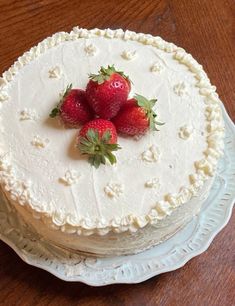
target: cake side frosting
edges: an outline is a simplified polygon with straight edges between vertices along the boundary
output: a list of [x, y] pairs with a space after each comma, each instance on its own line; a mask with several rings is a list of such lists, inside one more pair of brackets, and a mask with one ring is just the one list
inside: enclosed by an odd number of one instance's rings
[[[19, 172], [16, 159], [4, 143], [0, 144], [1, 155], [0, 164], [0, 176], [1, 184], [10, 198], [31, 211], [36, 218], [42, 218], [49, 225], [67, 232], [74, 232], [90, 234], [94, 232], [102, 234], [112, 231], [119, 232], [128, 230], [135, 231], [149, 223], [153, 224], [169, 215], [178, 207], [189, 200], [198, 193], [208, 178], [214, 175], [218, 158], [222, 155], [223, 143], [223, 123], [218, 96], [215, 91], [202, 67], [188, 54], [184, 50], [164, 41], [159, 37], [128, 31], [116, 30], [87, 30], [76, 28], [70, 33], [58, 33], [48, 38], [19, 58], [9, 70], [5, 72], [0, 80], [0, 100], [4, 109], [4, 105], [10, 100], [17, 99], [17, 93], [10, 94], [12, 84], [19, 73], [33, 61], [40, 60], [40, 56], [58, 46], [65, 48], [67, 42], [75, 42], [82, 39], [84, 52], [83, 57], [87, 56], [87, 65], [81, 75], [95, 69], [104, 62], [97, 62], [95, 66], [92, 60], [99, 55], [101, 45], [113, 40], [113, 45], [117, 42], [118, 62], [128, 73], [128, 66], [132, 64], [130, 71], [135, 75], [138, 71], [133, 62], [141, 58], [142, 47], [152, 47], [162, 53], [156, 54], [145, 66], [150, 78], [163, 73], [169, 69], [173, 74], [175, 67], [173, 61], [183, 66], [182, 75], [188, 70], [190, 71], [186, 79], [168, 80], [177, 103], [183, 102], [188, 96], [191, 100], [195, 92], [195, 104], [202, 96], [205, 107], [198, 107], [198, 112], [204, 112], [197, 117], [198, 123], [204, 115], [200, 147], [201, 152], [196, 154], [202, 158], [193, 161], [192, 166], [187, 165], [189, 182], [184, 179], [183, 184], [174, 190], [173, 182], [168, 193], [162, 189], [167, 182], [167, 177], [159, 179], [152, 170], [157, 168], [162, 158], [165, 164], [167, 160], [166, 144], [162, 146], [156, 144], [157, 141], [163, 143], [161, 136], [155, 136], [151, 133], [144, 138], [136, 141], [140, 150], [136, 156], [134, 161], [124, 155], [125, 151], [118, 156], [120, 163], [110, 170], [101, 169], [98, 176], [107, 176], [107, 180], [103, 181], [103, 187], [98, 189], [94, 182], [96, 174], [92, 171], [86, 173], [87, 164], [81, 160], [79, 169], [64, 169], [63, 173], [58, 173], [58, 178], [54, 184], [61, 184], [60, 188], [74, 188], [70, 190], [72, 197], [76, 196], [75, 186], [89, 174], [93, 183], [93, 192], [102, 196], [108, 204], [111, 212], [102, 210], [98, 204], [90, 208], [96, 210], [94, 219], [84, 214], [80, 219], [81, 211], [74, 215], [72, 211], [76, 213], [77, 207], [70, 207], [70, 213], [58, 206], [58, 195], [46, 195], [43, 201], [35, 191], [34, 181], [26, 180], [26, 175], [22, 178]], [[144, 192], [151, 190], [152, 194], [142, 199], [142, 207], [130, 207], [132, 203], [125, 203], [132, 213], [128, 212], [122, 216], [122, 206], [117, 206], [129, 188], [128, 182], [123, 183], [123, 177], [114, 172], [117, 166], [120, 172], [124, 171], [129, 180], [128, 163], [132, 163], [132, 167], [140, 168], [139, 175], [136, 179]], [[38, 135], [36, 129], [30, 143], [35, 149], [33, 157], [42, 165], [44, 172], [50, 165], [46, 164], [45, 151], [53, 145], [53, 137], [60, 137], [57, 131], [52, 138], [42, 135]], [[55, 62], [53, 67], [49, 67], [40, 76], [40, 83], [47, 73], [49, 80], [60, 82], [55, 92], [50, 93], [52, 103], [58, 93], [70, 80], [63, 78], [64, 71]], [[196, 136], [200, 143], [199, 130], [195, 127], [183, 124], [175, 124], [176, 130], [174, 136], [179, 138], [180, 142], [186, 142]], [[27, 105], [28, 109], [19, 109], [17, 115], [24, 120], [35, 121], [35, 114], [34, 105]], [[135, 90], [146, 92], [144, 81], [141, 77], [141, 83], [134, 78]], [[85, 83], [85, 78], [78, 78], [74, 80], [82, 87]], [[44, 114], [37, 116], [45, 120], [45, 114], [50, 108], [43, 104]], [[63, 131], [66, 137], [76, 134], [76, 131]], [[169, 57], [170, 69], [167, 62], [162, 61], [164, 54]], [[146, 174], [142, 183], [141, 176], [141, 169], [145, 169]], [[159, 106], [165, 96], [158, 93]], [[129, 150], [136, 150], [136, 144], [132, 141]], [[172, 118], [166, 116], [165, 120], [170, 124]], [[122, 140], [123, 147], [127, 146], [127, 139]], [[159, 107], [162, 116], [164, 116], [164, 108]], [[11, 135], [13, 144], [13, 129], [7, 136]], [[180, 147], [178, 139], [174, 145]], [[129, 40], [135, 42], [135, 44], [128, 44]], [[170, 160], [169, 167], [174, 166]], [[37, 93], [33, 92], [31, 99]], [[138, 209], [138, 215], [133, 212]], [[74, 66], [72, 61], [70, 69]], [[7, 129], [5, 124], [2, 129]], [[156, 79], [156, 83], [162, 79]], [[100, 44], [98, 38], [102, 39]], [[66, 57], [61, 59], [66, 61]], [[108, 55], [104, 54], [103, 58]], [[48, 202], [49, 198], [53, 199]], [[186, 143], [186, 147], [190, 145]]]

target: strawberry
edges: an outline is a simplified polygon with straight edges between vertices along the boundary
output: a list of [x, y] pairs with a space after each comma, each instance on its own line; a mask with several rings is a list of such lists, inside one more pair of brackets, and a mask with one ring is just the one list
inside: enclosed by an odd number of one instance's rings
[[157, 100], [155, 99], [149, 100], [144, 97], [140, 95], [135, 95], [134, 99], [129, 99], [123, 106], [118, 114], [112, 120], [116, 127], [118, 132], [132, 136], [137, 135], [141, 135], [146, 133], [148, 129], [157, 130], [154, 124], [162, 125], [164, 124], [155, 120], [157, 114], [153, 111], [153, 107]]
[[77, 146], [82, 154], [85, 154], [89, 156], [88, 160], [90, 164], [98, 168], [101, 163], [105, 164], [107, 159], [112, 164], [116, 163], [116, 158], [111, 151], [116, 151], [121, 148], [117, 143], [117, 134], [116, 129], [112, 122], [102, 119], [95, 119], [90, 121], [83, 126], [79, 133], [78, 138], [78, 144]]
[[88, 103], [87, 103], [85, 91], [80, 89], [72, 89], [72, 84], [70, 84], [66, 89], [58, 105], [51, 111], [50, 116], [51, 117], [53, 118], [59, 115], [62, 121], [66, 126], [73, 127], [78, 127], [78, 126], [87, 122], [92, 119], [93, 115], [92, 111], [90, 108]]
[[116, 70], [113, 65], [106, 68], [102, 67], [97, 75], [93, 74], [89, 76], [90, 80], [86, 88], [86, 94], [88, 102], [96, 114], [100, 117], [105, 119], [109, 119], [113, 117], [117, 114], [121, 107], [127, 99], [131, 88], [130, 81], [128, 77], [122, 72]]

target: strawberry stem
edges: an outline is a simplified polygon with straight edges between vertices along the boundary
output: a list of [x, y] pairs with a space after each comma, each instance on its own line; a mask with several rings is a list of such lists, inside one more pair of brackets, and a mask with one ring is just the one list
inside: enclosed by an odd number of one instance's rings
[[59, 102], [56, 106], [57, 107], [53, 108], [49, 116], [52, 118], [54, 118], [58, 115], [60, 114], [60, 108], [63, 103], [65, 99], [68, 95], [72, 88], [72, 84], [68, 84], [70, 85], [67, 85], [66, 89], [65, 89], [63, 94], [62, 97]]
[[153, 109], [154, 106], [157, 101], [157, 99], [153, 99], [149, 100], [143, 96], [138, 94], [137, 94], [133, 97], [136, 99], [137, 103], [138, 106], [143, 108], [149, 121], [149, 124], [150, 130], [156, 131], [160, 131], [156, 128], [156, 125], [163, 125], [166, 124], [158, 121], [156, 121], [156, 119], [157, 115]]
[[109, 130], [107, 130], [100, 138], [98, 131], [94, 129], [89, 129], [84, 137], [79, 137], [79, 142], [77, 146], [81, 153], [81, 154], [90, 156], [88, 158], [89, 163], [96, 168], [97, 168], [102, 164], [106, 164], [107, 159], [112, 165], [117, 162], [116, 161], [116, 157], [115, 156], [112, 152], [121, 149], [121, 147], [117, 144], [110, 144], [109, 142], [111, 138], [111, 135]]
[[124, 78], [130, 82], [131, 82], [128, 76], [125, 75], [124, 72], [121, 71], [117, 71], [114, 66], [115, 65], [108, 65], [107, 69], [102, 66], [101, 67], [98, 73], [99, 74], [90, 74], [89, 77], [92, 81], [97, 82], [99, 85], [110, 79], [110, 78], [113, 73], [117, 73], [121, 75]]

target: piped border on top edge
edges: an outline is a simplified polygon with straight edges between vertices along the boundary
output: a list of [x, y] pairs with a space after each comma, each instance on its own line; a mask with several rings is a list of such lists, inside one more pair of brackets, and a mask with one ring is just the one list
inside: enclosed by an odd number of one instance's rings
[[10, 157], [6, 152], [0, 156], [0, 183], [4, 188], [9, 198], [21, 205], [25, 205], [31, 212], [34, 217], [39, 218], [48, 225], [56, 229], [60, 229], [64, 232], [88, 235], [95, 233], [102, 235], [106, 234], [110, 231], [118, 233], [127, 231], [134, 232], [148, 224], [154, 224], [172, 213], [176, 208], [185, 203], [198, 194], [204, 184], [205, 180], [213, 175], [216, 169], [218, 160], [223, 152], [223, 146], [224, 126], [219, 98], [216, 92], [216, 87], [211, 85], [210, 81], [200, 64], [189, 54], [185, 50], [165, 41], [159, 37], [155, 37], [149, 34], [137, 33], [127, 30], [125, 32], [121, 29], [114, 30], [108, 29], [104, 30], [96, 29], [89, 30], [76, 27], [69, 33], [65, 32], [59, 32], [45, 39], [37, 45], [26, 52], [4, 73], [0, 79], [0, 92], [1, 102], [5, 103], [9, 97], [7, 91], [9, 84], [20, 69], [38, 57], [49, 49], [54, 47], [66, 41], [71, 41], [79, 39], [99, 36], [109, 38], [117, 38], [125, 40], [133, 40], [146, 45], [150, 45], [168, 53], [172, 53], [173, 58], [182, 64], [186, 65], [198, 81], [196, 85], [199, 89], [199, 93], [204, 97], [205, 107], [205, 116], [208, 123], [207, 128], [208, 135], [207, 138], [208, 147], [204, 152], [205, 158], [195, 162], [195, 173], [190, 176], [190, 184], [189, 188], [182, 188], [178, 194], [167, 194], [164, 200], [158, 202], [148, 215], [141, 216], [129, 215], [123, 218], [115, 218], [108, 224], [101, 220], [82, 219], [74, 220], [74, 217], [69, 215], [63, 216], [54, 211], [52, 203], [43, 203], [46, 205], [41, 205], [31, 193], [29, 183], [20, 181], [16, 176], [13, 166], [10, 162]]

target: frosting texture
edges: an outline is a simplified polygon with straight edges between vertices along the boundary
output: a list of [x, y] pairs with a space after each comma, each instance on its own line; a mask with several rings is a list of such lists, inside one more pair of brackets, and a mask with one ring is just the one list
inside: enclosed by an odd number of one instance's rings
[[[81, 29], [76, 27], [70, 33], [60, 32], [44, 40], [21, 56], [0, 78], [0, 124], [3, 130], [0, 142], [0, 183], [9, 197], [51, 228], [58, 229], [64, 232], [88, 235], [95, 233], [103, 235], [111, 231], [117, 233], [128, 231], [134, 232], [148, 224], [154, 224], [170, 215], [173, 211], [199, 193], [207, 180], [214, 175], [218, 160], [223, 152], [223, 142], [224, 128], [219, 98], [202, 67], [194, 58], [183, 49], [165, 41], [159, 37], [128, 31], [119, 30]], [[125, 71], [133, 81], [132, 90], [150, 98], [158, 97], [156, 110], [165, 123], [160, 132], [151, 132], [137, 141], [120, 137], [121, 150], [117, 153], [118, 163], [115, 167], [105, 166], [96, 171], [81, 158], [75, 148], [72, 140], [76, 137], [77, 130], [67, 130], [48, 118], [49, 112], [58, 100], [58, 95], [70, 82], [76, 87], [85, 88], [88, 79], [87, 75], [110, 63]], [[33, 88], [27, 89], [31, 78], [40, 80]], [[149, 191], [155, 189], [159, 189], [156, 194]], [[17, 111], [12, 115], [13, 104]], [[75, 65], [79, 72], [74, 72]]]

